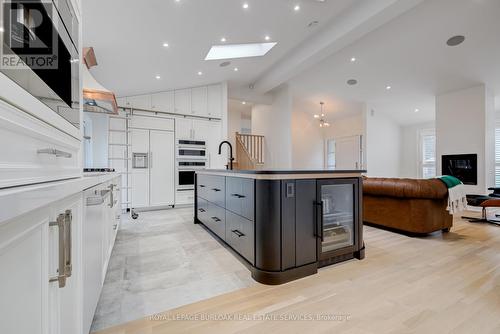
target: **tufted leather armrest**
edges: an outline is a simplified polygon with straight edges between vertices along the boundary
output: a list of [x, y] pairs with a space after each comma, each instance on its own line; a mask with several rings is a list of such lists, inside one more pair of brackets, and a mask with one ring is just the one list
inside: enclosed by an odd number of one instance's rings
[[367, 195], [382, 196], [400, 198], [411, 198], [434, 199], [445, 199], [448, 195], [448, 190], [445, 184], [440, 179], [410, 179], [388, 178], [363, 178], [363, 192]]

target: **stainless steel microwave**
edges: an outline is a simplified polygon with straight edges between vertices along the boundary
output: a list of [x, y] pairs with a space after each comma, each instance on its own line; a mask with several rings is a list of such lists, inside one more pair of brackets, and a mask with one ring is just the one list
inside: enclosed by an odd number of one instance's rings
[[76, 127], [80, 128], [79, 106], [80, 102], [79, 53], [79, 23], [70, 0], [0, 0], [0, 19], [3, 28], [0, 32], [0, 57], [0, 71], [54, 111]]

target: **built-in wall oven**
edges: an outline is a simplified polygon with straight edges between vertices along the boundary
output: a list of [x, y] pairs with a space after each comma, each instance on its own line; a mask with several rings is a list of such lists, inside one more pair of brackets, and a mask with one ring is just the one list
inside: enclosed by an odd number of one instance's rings
[[177, 167], [176, 186], [177, 190], [194, 190], [195, 171], [201, 170], [206, 168], [207, 160], [177, 160]]
[[79, 56], [79, 23], [74, 9], [70, 0], [0, 0], [0, 22], [2, 26], [0, 33], [0, 71], [20, 86], [49, 107], [76, 127], [80, 127], [79, 108], [80, 99]]
[[207, 158], [206, 147], [206, 141], [186, 140], [181, 140], [183, 139], [177, 141], [177, 160], [203, 160]]

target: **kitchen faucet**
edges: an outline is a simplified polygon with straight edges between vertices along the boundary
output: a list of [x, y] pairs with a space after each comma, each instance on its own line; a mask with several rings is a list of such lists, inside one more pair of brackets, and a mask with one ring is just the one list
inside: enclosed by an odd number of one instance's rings
[[230, 159], [229, 165], [226, 165], [226, 169], [234, 170], [233, 169], [233, 163], [234, 159], [233, 156], [232, 145], [231, 143], [227, 141], [222, 141], [219, 146], [218, 153], [220, 156], [223, 144], [227, 144], [229, 146], [230, 152]]

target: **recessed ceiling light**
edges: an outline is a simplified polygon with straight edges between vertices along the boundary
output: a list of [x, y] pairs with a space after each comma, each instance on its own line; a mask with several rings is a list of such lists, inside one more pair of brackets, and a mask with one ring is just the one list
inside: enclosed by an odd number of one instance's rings
[[349, 79], [347, 82], [348, 85], [355, 85], [359, 82], [355, 79]]
[[242, 5], [243, 9], [248, 9], [249, 8], [249, 4], [247, 3], [245, 3]]
[[420, 112], [419, 111], [419, 109], [417, 108], [413, 111], [416, 113]]
[[299, 5], [295, 5], [294, 7], [294, 11], [299, 11], [300, 10], [300, 6]]
[[199, 71], [197, 74], [200, 76], [203, 75], [203, 72]]
[[246, 105], [246, 101], [242, 101], [242, 104], [245, 105]]
[[266, 35], [265, 38], [266, 41], [269, 41], [270, 40], [270, 36]]
[[222, 42], [226, 42], [226, 38], [224, 37], [222, 37], [220, 41]]
[[386, 86], [386, 90], [390, 90], [393, 88], [390, 86]]
[[163, 47], [169, 47], [169, 44], [165, 42], [164, 44], [163, 42]]
[[205, 60], [228, 59], [242, 58], [251, 57], [263, 56], [269, 52], [277, 43], [275, 42], [268, 43], [262, 43], [240, 44], [218, 45], [212, 46], [205, 58]]
[[236, 68], [234, 68], [234, 71], [237, 72], [239, 70], [236, 66]]
[[465, 41], [465, 37], [461, 35], [456, 35], [458, 36], [454, 36], [448, 39], [446, 43], [449, 46], [457, 46], [461, 44]]
[[350, 60], [351, 62], [355, 62], [356, 60], [355, 56], [354, 58], [353, 56]]
[[161, 79], [161, 76], [160, 75], [156, 75], [155, 77], [157, 80]]

